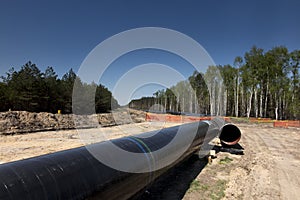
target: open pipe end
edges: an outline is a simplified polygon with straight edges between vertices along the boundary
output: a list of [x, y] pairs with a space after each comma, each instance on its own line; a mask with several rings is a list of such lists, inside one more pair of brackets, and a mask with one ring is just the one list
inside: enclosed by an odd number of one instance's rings
[[241, 137], [241, 133], [240, 129], [236, 126], [232, 124], [225, 124], [221, 129], [219, 138], [220, 138], [222, 145], [226, 145], [230, 146], [234, 145], [238, 143]]

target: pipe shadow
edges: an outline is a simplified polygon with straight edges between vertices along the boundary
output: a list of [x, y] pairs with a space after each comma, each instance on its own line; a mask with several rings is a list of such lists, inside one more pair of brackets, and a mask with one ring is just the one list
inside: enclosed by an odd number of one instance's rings
[[[178, 164], [174, 167], [170, 169], [164, 174], [155, 180], [149, 185], [141, 191], [134, 196], [128, 200], [161, 200], [159, 199], [168, 200], [181, 200], [184, 196], [187, 191], [190, 187], [190, 185], [201, 172], [205, 167], [208, 163], [207, 159], [200, 159], [198, 154], [196, 153], [190, 157], [183, 162]], [[216, 150], [216, 153], [223, 152], [227, 152], [231, 154], [240, 155], [244, 155], [244, 148], [238, 143], [232, 146], [224, 146], [208, 145], [210, 149]]]
[[193, 154], [190, 158], [167, 171], [167, 172], [157, 179], [144, 189], [136, 195], [129, 200], [156, 200], [160, 199], [169, 200], [178, 200], [182, 199], [187, 191], [190, 187], [190, 185], [193, 181], [201, 172], [207, 164], [207, 159], [199, 159], [198, 154]]
[[214, 146], [212, 149], [216, 151], [216, 153], [223, 152], [227, 152], [231, 154], [240, 155], [244, 155], [244, 149], [238, 142], [237, 144], [229, 146], [225, 145], [219, 146]]

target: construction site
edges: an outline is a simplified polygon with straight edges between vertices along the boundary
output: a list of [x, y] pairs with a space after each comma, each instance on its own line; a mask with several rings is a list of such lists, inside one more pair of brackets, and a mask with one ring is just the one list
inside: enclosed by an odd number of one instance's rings
[[0, 200], [189, 200], [299, 200], [300, 182], [300, 156], [298, 148], [300, 143], [300, 43], [299, 12], [300, 0], [278, 1], [161, 1], [61, 1], [55, 0], [43, 1], [1, 0], [0, 6]]
[[[218, 139], [213, 140], [214, 154], [209, 156], [199, 157], [199, 151], [195, 151], [185, 159], [151, 181], [147, 182], [143, 189], [135, 193], [129, 198], [136, 199], [257, 199], [297, 199], [297, 194], [300, 188], [300, 182], [298, 178], [300, 174], [299, 165], [300, 159], [297, 148], [300, 141], [300, 128], [295, 126], [296, 122], [273, 121], [266, 119], [248, 119], [227, 118], [226, 123], [234, 123], [240, 130], [242, 134], [238, 144], [240, 151], [231, 151], [226, 148], [222, 148]], [[2, 170], [6, 163], [14, 161], [21, 162], [29, 158], [75, 148], [87, 145], [76, 129], [72, 128], [61, 130], [43, 130], [24, 133], [1, 132], [0, 159]], [[192, 123], [196, 121], [210, 121], [209, 117], [201, 118], [186, 116], [147, 113], [130, 110], [133, 121], [118, 126], [114, 125], [81, 129], [93, 139], [93, 143], [97, 143], [104, 139], [98, 136], [100, 130], [109, 140], [157, 130], [161, 130], [178, 125]], [[41, 122], [36, 118], [27, 121], [37, 124]], [[7, 123], [10, 119], [1, 120], [2, 124]], [[17, 117], [14, 122], [9, 123], [18, 123]], [[109, 190], [110, 193], [119, 191]], [[133, 182], [129, 182], [129, 186], [135, 182]]]

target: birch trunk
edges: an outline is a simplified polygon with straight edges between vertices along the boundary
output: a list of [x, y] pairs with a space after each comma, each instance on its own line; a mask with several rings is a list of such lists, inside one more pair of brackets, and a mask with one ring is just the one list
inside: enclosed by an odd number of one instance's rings
[[268, 99], [269, 89], [269, 85], [267, 81], [266, 91], [265, 100], [264, 113], [264, 117], [267, 117], [267, 111]]
[[279, 103], [278, 110], [278, 114], [280, 121], [282, 118], [282, 98], [280, 94], [279, 96]]
[[211, 115], [215, 115], [215, 101], [214, 94], [215, 90], [213, 82], [211, 85], [210, 98], [210, 109]]
[[179, 97], [176, 97], [177, 100], [176, 105], [176, 111], [179, 112], [179, 104], [180, 100], [179, 102]]
[[195, 91], [194, 94], [194, 112], [197, 113], [198, 113], [198, 108], [197, 95]]
[[260, 97], [260, 104], [259, 113], [259, 117], [263, 117], [263, 90], [261, 86]]
[[218, 95], [217, 94], [218, 98], [216, 103], [217, 105], [217, 114], [215, 115], [219, 116], [220, 114], [221, 100], [222, 91], [222, 87], [218, 85], [219, 86]]
[[193, 90], [190, 91], [190, 95], [189, 102], [190, 102], [189, 107], [189, 112], [192, 113], [193, 113], [193, 93], [192, 92]]
[[254, 102], [255, 116], [257, 119], [258, 115], [258, 109], [257, 94], [257, 88], [255, 85], [254, 90]]
[[283, 105], [282, 110], [282, 118], [286, 118], [286, 113], [285, 112], [287, 107], [286, 94], [284, 91]]
[[164, 112], [166, 112], [167, 108], [167, 96], [165, 96], [164, 101]]
[[222, 115], [226, 116], [227, 114], [227, 98], [228, 92], [229, 91], [225, 90], [224, 98], [223, 102], [224, 101], [223, 107], [224, 105], [223, 112], [221, 115], [224, 116]]
[[241, 89], [241, 108], [242, 114], [241, 112], [242, 116], [244, 116], [246, 112], [244, 111], [246, 111], [246, 107], [244, 97], [244, 90], [242, 86]]
[[275, 95], [275, 119], [278, 120], [278, 105], [279, 103], [278, 102], [276, 92]]
[[252, 103], [251, 104], [253, 93], [253, 89], [251, 89], [248, 102], [247, 109], [247, 118], [251, 117], [250, 116], [251, 109]]
[[235, 110], [235, 116], [238, 117], [239, 115], [239, 90], [238, 77], [237, 77], [236, 92], [236, 96], [235, 101], [236, 99]]
[[181, 107], [182, 112], [185, 112], [185, 96], [183, 94], [182, 103], [182, 109]]

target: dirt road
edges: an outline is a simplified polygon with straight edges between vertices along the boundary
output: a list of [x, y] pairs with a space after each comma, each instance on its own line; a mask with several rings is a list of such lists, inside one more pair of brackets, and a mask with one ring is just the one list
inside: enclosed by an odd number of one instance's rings
[[300, 129], [293, 129], [271, 128], [266, 126], [244, 125], [239, 125], [243, 133], [242, 145], [245, 149], [245, 154], [240, 160], [236, 167], [230, 172], [229, 179], [225, 193], [226, 195], [225, 199], [292, 199], [290, 200], [300, 199], [299, 195], [300, 187], [300, 157], [299, 153], [300, 135]]

